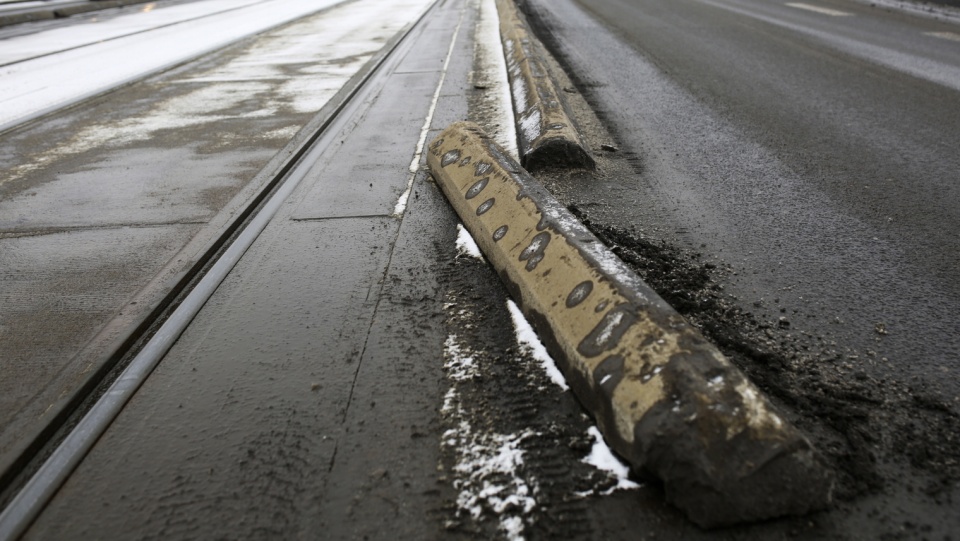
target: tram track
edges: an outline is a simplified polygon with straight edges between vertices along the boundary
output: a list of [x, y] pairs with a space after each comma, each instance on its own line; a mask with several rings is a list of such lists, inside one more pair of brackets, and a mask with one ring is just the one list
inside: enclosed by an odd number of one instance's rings
[[92, 372], [44, 426], [0, 473], [0, 505], [4, 506], [0, 519], [0, 540], [16, 539], [30, 524], [138, 388], [266, 226], [318, 157], [331, 145], [336, 143], [339, 135], [385, 85], [387, 76], [399, 64], [411, 47], [416, 35], [423, 31], [424, 21], [437, 6], [435, 1], [416, 19], [387, 42], [290, 141], [256, 176], [267, 179], [244, 208], [225, 226], [150, 313], [128, 333], [122, 343], [98, 369]]
[[[12, 60], [0, 60], [0, 68], [6, 67], [54, 55], [68, 52], [108, 42], [145, 34], [167, 28], [189, 23], [230, 12], [247, 8], [254, 5], [268, 3], [275, 0], [260, 0], [245, 3], [232, 7], [213, 11], [196, 16], [180, 19], [135, 31], [125, 33], [121, 32], [111, 35], [103, 36], [100, 28], [95, 36], [92, 32], [87, 38], [80, 38], [77, 43], [60, 48], [52, 47], [45, 52], [25, 53]], [[41, 45], [48, 45], [46, 42]]]
[[4, 76], [0, 84], [0, 135], [53, 113], [59, 113], [144, 80], [153, 75], [168, 71], [252, 37], [280, 28], [301, 18], [319, 14], [348, 2], [330, 0], [305, 7], [276, 0], [248, 4], [235, 10], [220, 11], [216, 15], [226, 18], [210, 22], [207, 17], [196, 18], [153, 29], [145, 33], [135, 33], [102, 42], [74, 48], [3, 66]]

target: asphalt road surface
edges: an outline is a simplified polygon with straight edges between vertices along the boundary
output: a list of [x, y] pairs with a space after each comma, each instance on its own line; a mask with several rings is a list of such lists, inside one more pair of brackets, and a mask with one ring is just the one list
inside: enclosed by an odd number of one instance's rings
[[[777, 317], [782, 306], [796, 329], [830, 334], [847, 347], [876, 351], [875, 362], [863, 363], [866, 370], [918, 378], [951, 401], [960, 401], [960, 382], [955, 378], [960, 340], [960, 235], [960, 154], [955, 143], [960, 135], [960, 43], [944, 37], [957, 27], [882, 12], [854, 3], [819, 4], [845, 14], [840, 16], [764, 2], [609, 2], [590, 3], [587, 12], [600, 20], [538, 4], [556, 23], [556, 37], [578, 80], [582, 81], [623, 143], [638, 152], [661, 220], [653, 222], [624, 205], [621, 224], [664, 229], [665, 236], [737, 267], [735, 293], [747, 303], [760, 302], [757, 312]], [[601, 22], [620, 38], [598, 30]], [[877, 335], [876, 325], [883, 324], [887, 335]]]
[[[836, 502], [826, 511], [706, 533], [664, 502], [661, 488], [635, 471], [630, 483], [603, 469], [591, 421], [569, 391], [551, 381], [493, 268], [472, 253], [451, 209], [423, 166], [420, 146], [457, 119], [476, 120], [509, 146], [512, 123], [492, 0], [441, 0], [413, 24], [428, 2], [407, 2], [403, 21], [381, 1], [349, 1], [184, 62], [113, 91], [0, 133], [4, 176], [0, 182], [0, 350], [3, 354], [0, 504], [7, 504], [57, 438], [24, 455], [23, 438], [36, 434], [48, 411], [80, 388], [89, 371], [122, 354], [131, 328], [146, 324], [171, 288], [272, 180], [295, 143], [304, 143], [337, 92], [385, 59], [284, 179], [298, 179], [273, 216], [139, 390], [35, 520], [25, 524], [27, 539], [265, 538], [410, 539], [952, 539], [960, 528], [960, 409], [959, 238], [960, 25], [849, 2], [774, 3], [744, 0], [528, 0], [521, 4], [557, 61], [550, 64], [599, 163], [596, 171], [545, 171], [539, 179], [667, 300], [721, 347], [813, 441], [837, 475]], [[86, 28], [73, 28], [71, 51], [85, 49]], [[150, 39], [114, 22], [117, 39]], [[22, 27], [11, 27], [9, 37], [29, 37]], [[113, 22], [128, 10], [96, 15]], [[198, 10], [214, 2], [176, 3]], [[36, 29], [71, 29], [63, 21]]]
[[[603, 152], [609, 164], [594, 179], [558, 175], [552, 186], [622, 253], [660, 293], [696, 322], [772, 394], [794, 411], [807, 412], [800, 424], [826, 424], [845, 441], [835, 456], [852, 475], [840, 483], [841, 500], [859, 502], [901, 494], [914, 501], [914, 490], [936, 496], [930, 502], [905, 504], [904, 524], [948, 519], [939, 532], [956, 531], [956, 512], [942, 513], [956, 497], [957, 457], [955, 447], [960, 394], [958, 342], [960, 338], [960, 207], [960, 152], [960, 49], [956, 24], [890, 12], [854, 2], [781, 3], [738, 1], [651, 1], [553, 2], [527, 1], [527, 11], [599, 117], [597, 133], [620, 152]], [[820, 446], [833, 449], [827, 435]]]

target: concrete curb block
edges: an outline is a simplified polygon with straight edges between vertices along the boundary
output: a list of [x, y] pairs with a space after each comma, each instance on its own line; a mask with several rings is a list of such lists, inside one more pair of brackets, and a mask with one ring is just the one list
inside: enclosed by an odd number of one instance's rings
[[663, 481], [667, 499], [702, 527], [715, 527], [791, 514], [801, 514], [826, 506], [831, 500], [833, 477], [804, 436], [772, 410], [770, 403], [745, 376], [604, 246], [476, 125], [464, 122], [451, 125], [430, 144], [427, 162], [433, 175], [470, 232], [565, 373], [577, 397], [596, 418], [609, 444], [637, 470], [652, 473]]
[[496, 0], [499, 14], [501, 36], [516, 117], [520, 161], [525, 168], [532, 170], [552, 166], [565, 166], [594, 168], [595, 164], [567, 110], [564, 101], [538, 52], [537, 41], [532, 36], [526, 23], [521, 17], [513, 0]]
[[86, 0], [88, 1], [42, 7], [5, 14], [0, 13], [0, 27], [35, 21], [63, 18], [83, 13], [136, 4], [147, 3], [156, 0]]

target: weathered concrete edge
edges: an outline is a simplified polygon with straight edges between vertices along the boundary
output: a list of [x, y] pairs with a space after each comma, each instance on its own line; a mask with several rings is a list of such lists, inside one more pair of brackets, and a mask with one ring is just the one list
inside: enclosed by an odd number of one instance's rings
[[595, 168], [595, 163], [568, 111], [565, 101], [541, 56], [543, 48], [533, 35], [513, 0], [497, 0], [501, 37], [514, 107], [518, 139], [518, 147], [521, 164], [530, 170], [552, 167], [570, 167]]
[[663, 481], [667, 499], [705, 528], [808, 512], [830, 504], [834, 480], [807, 439], [776, 412], [760, 391], [710, 343], [636, 276], [475, 124], [455, 123], [440, 134], [429, 146], [428, 164], [435, 179], [564, 372], [577, 397], [595, 417], [608, 442], [639, 471], [649, 472]]
[[152, 2], [157, 0], [89, 0], [79, 2], [47, 6], [42, 6], [6, 14], [0, 14], [0, 27], [35, 21], [62, 18], [83, 13], [130, 5]]

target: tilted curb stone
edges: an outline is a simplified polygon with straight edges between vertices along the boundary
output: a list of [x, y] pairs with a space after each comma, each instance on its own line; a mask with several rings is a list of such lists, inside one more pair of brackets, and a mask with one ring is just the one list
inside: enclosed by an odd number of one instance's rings
[[497, 6], [500, 18], [500, 30], [515, 112], [520, 160], [522, 165], [530, 170], [551, 166], [567, 166], [593, 168], [595, 164], [567, 111], [562, 97], [559, 93], [538, 51], [537, 42], [520, 16], [513, 0], [497, 0]]
[[595, 417], [609, 444], [637, 470], [651, 473], [663, 481], [667, 499], [702, 527], [714, 527], [790, 514], [801, 514], [829, 504], [834, 480], [806, 437], [775, 412], [763, 394], [707, 340], [650, 289], [477, 126], [463, 122], [450, 126], [429, 145], [428, 164], [433, 175], [470, 232], [561, 367], [577, 397]]

